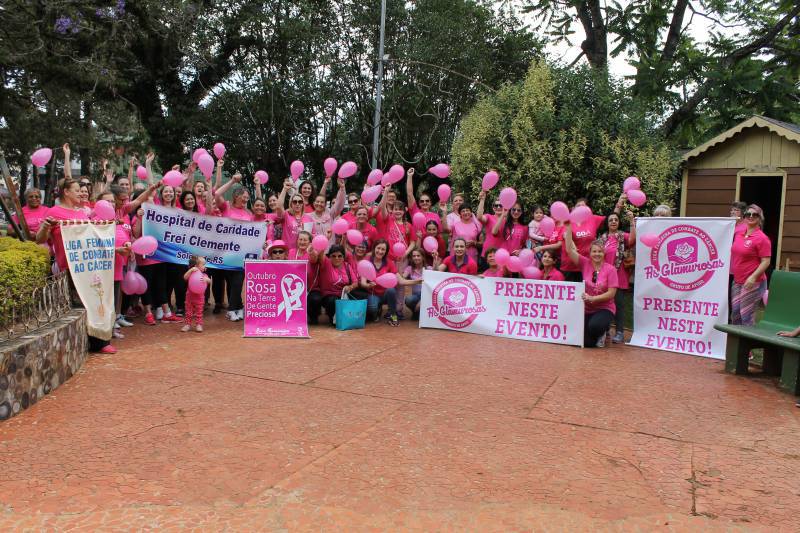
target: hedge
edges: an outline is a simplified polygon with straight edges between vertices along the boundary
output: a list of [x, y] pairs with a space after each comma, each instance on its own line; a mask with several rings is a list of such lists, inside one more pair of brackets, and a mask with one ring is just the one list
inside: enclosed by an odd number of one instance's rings
[[21, 307], [31, 303], [33, 289], [45, 286], [50, 270], [49, 251], [41, 246], [31, 242], [22, 242], [14, 238], [6, 237], [0, 237], [0, 324], [6, 323], [10, 318], [10, 313], [12, 306]]

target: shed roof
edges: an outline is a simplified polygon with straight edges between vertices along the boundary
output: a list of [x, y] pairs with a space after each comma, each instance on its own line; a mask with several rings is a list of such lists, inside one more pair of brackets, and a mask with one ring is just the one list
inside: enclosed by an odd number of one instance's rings
[[756, 127], [763, 127], [780, 136], [800, 144], [800, 125], [783, 122], [772, 118], [755, 115], [704, 143], [692, 150], [685, 153], [682, 157], [682, 161], [687, 161], [702, 154], [709, 149], [716, 145], [726, 141], [747, 128]]

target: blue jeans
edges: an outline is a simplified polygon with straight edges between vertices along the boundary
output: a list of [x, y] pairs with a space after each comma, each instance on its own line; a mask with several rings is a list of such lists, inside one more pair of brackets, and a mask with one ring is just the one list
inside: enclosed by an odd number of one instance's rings
[[368, 314], [374, 317], [379, 313], [384, 304], [388, 305], [390, 314], [396, 314], [396, 293], [395, 288], [389, 288], [380, 296], [373, 294], [368, 294], [367, 309]]
[[421, 294], [411, 294], [405, 297], [405, 306], [409, 308], [413, 313], [417, 313], [416, 306], [420, 304], [421, 298]]

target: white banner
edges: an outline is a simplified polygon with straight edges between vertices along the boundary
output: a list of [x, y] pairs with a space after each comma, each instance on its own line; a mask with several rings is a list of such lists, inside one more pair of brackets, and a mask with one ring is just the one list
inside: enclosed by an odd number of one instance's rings
[[87, 327], [89, 335], [104, 340], [110, 340], [115, 319], [114, 294], [115, 228], [115, 224], [82, 222], [73, 224], [67, 223], [61, 225], [63, 244], [68, 263], [72, 281], [87, 312]]
[[583, 346], [584, 306], [582, 299], [584, 288], [583, 283], [557, 282], [504, 278], [484, 278], [425, 270], [423, 276], [422, 296], [420, 311], [420, 327], [437, 328], [516, 339]]
[[634, 332], [630, 345], [720, 359], [725, 359], [726, 334], [714, 329], [714, 325], [728, 323], [728, 280], [731, 248], [735, 224], [732, 218], [676, 218], [655, 217], [637, 219], [636, 265], [634, 291]]

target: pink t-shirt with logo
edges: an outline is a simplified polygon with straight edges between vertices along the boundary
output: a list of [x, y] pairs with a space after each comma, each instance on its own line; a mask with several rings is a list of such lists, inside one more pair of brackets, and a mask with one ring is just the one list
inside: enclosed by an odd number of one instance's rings
[[304, 230], [306, 224], [311, 225], [313, 221], [311, 219], [307, 214], [303, 214], [299, 219], [293, 214], [287, 210], [288, 211], [284, 211], [283, 223], [282, 239], [290, 249], [296, 247], [298, 233]]
[[485, 215], [486, 220], [485, 229], [485, 238], [482, 250], [482, 256], [485, 257], [489, 249], [498, 249], [502, 248], [504, 243], [503, 232], [503, 228], [498, 228], [498, 235], [493, 235], [492, 231], [497, 221], [497, 216], [490, 214]]
[[[618, 240], [616, 234], [609, 233], [605, 243], [605, 261], [609, 264], [613, 266], [617, 257], [618, 249]], [[621, 262], [617, 271], [619, 289], [627, 289], [630, 287], [628, 274]], [[624, 236], [626, 248], [629, 241], [629, 233], [625, 232]]]
[[389, 243], [390, 254], [393, 259], [397, 259], [392, 250], [393, 245], [399, 242], [403, 244], [407, 247], [413, 237], [413, 233], [411, 225], [406, 222], [398, 222], [391, 212], [386, 218], [380, 210], [376, 218], [378, 235]]
[[[751, 235], [747, 236], [745, 231], [735, 232], [731, 252], [731, 270], [736, 284], [744, 284], [749, 276], [757, 269], [762, 258], [767, 257], [771, 257], [771, 240], [760, 229], [756, 229]], [[766, 274], [762, 274], [757, 281], [759, 283], [766, 280]]]
[[511, 253], [515, 252], [520, 250], [528, 235], [528, 230], [527, 226], [518, 223], [514, 223], [510, 235], [505, 239], [505, 227], [500, 228], [500, 232], [503, 236], [503, 240], [502, 247]]
[[358, 277], [355, 271], [348, 261], [344, 261], [337, 269], [327, 257], [320, 257], [320, 291], [323, 296], [341, 296], [342, 288], [354, 282]]
[[[595, 271], [592, 261], [584, 256], [580, 256], [580, 268], [582, 272], [585, 286], [586, 295], [595, 296], [603, 294], [611, 288], [618, 288], [618, 280], [616, 268], [604, 262], [599, 271]], [[604, 302], [596, 303], [585, 302], [585, 313], [590, 314], [605, 309], [615, 313], [616, 309], [614, 297]]]
[[[598, 228], [604, 223], [605, 217], [601, 215], [593, 215], [582, 224], [571, 225], [573, 236], [573, 240], [580, 256], [588, 256], [591, 248], [591, 244], [596, 238]], [[581, 269], [572, 262], [566, 250], [566, 245], [564, 242], [564, 233], [566, 226], [562, 226], [559, 230], [559, 237], [562, 242], [561, 253], [561, 271], [578, 271]]]

